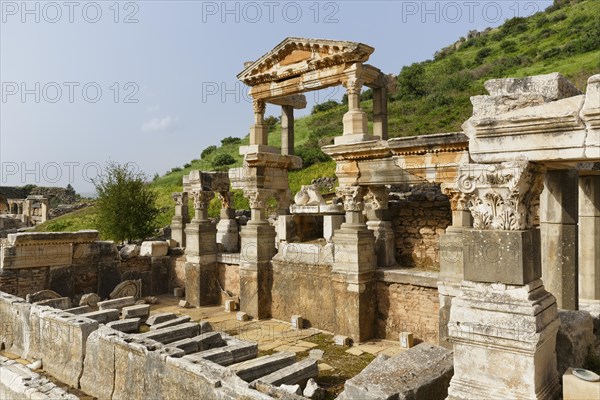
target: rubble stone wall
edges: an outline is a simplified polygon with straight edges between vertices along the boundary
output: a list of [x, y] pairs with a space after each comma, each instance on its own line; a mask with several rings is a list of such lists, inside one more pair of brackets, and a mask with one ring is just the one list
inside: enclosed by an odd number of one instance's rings
[[393, 188], [390, 197], [390, 214], [396, 242], [396, 259], [401, 267], [414, 267], [439, 270], [439, 235], [444, 233], [446, 228], [451, 225], [452, 217], [449, 200], [441, 191], [439, 185], [433, 184], [425, 184], [411, 187], [407, 186]]

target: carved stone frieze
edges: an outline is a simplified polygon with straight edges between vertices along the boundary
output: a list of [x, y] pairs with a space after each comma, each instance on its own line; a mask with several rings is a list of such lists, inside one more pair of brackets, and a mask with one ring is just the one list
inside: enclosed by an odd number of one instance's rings
[[389, 188], [385, 186], [369, 186], [364, 198], [365, 207], [366, 207], [372, 210], [377, 210], [388, 209], [389, 195]]

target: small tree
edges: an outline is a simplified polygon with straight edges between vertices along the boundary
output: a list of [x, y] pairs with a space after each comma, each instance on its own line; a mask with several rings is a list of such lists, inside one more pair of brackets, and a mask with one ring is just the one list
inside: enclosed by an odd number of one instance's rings
[[97, 199], [96, 204], [98, 212], [98, 227], [105, 237], [118, 241], [122, 243], [126, 240], [130, 242], [135, 239], [145, 239], [154, 233], [157, 228], [157, 218], [159, 211], [155, 204], [157, 195], [145, 183], [145, 177], [143, 173], [134, 171], [129, 164], [120, 164], [111, 161], [106, 167], [104, 173], [93, 181], [97, 192]]

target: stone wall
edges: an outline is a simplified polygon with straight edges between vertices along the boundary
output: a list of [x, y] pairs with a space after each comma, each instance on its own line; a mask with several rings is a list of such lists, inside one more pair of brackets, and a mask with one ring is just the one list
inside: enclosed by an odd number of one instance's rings
[[170, 291], [177, 287], [180, 288], [185, 288], [185, 268], [186, 256], [184, 255], [171, 256], [170, 277]]
[[218, 263], [217, 266], [219, 283], [220, 283], [222, 289], [231, 293], [235, 296], [239, 296], [240, 292], [240, 286], [239, 265], [233, 264], [222, 263]]
[[437, 277], [435, 273], [410, 274], [405, 272], [395, 271], [379, 272], [379, 280], [377, 284], [377, 316], [376, 320], [377, 328], [377, 337], [397, 341], [401, 332], [405, 331], [412, 332], [417, 340], [434, 344], [438, 344], [439, 317], [438, 319], [439, 301], [437, 286]]
[[390, 214], [396, 242], [396, 259], [401, 267], [412, 267], [439, 270], [439, 235], [444, 233], [446, 228], [451, 224], [452, 215], [448, 198], [441, 193], [439, 185], [431, 184], [417, 185], [408, 185], [393, 187], [390, 196]]

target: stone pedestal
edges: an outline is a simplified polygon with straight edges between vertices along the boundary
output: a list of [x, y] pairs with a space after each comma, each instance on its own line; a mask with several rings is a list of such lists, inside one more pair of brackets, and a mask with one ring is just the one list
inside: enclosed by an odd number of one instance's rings
[[339, 229], [344, 221], [344, 215], [323, 215], [323, 236], [327, 242], [331, 242], [335, 231]]
[[176, 241], [179, 247], [185, 247], [186, 243], [185, 236], [185, 225], [183, 222], [183, 217], [177, 215], [172, 218], [170, 226], [171, 230], [171, 238]]
[[395, 245], [394, 234], [391, 222], [378, 220], [371, 220], [366, 223], [369, 230], [373, 231], [375, 238], [375, 243], [376, 265], [379, 267], [391, 267], [396, 265], [395, 252]]
[[594, 318], [600, 319], [600, 248], [595, 242], [600, 236], [600, 176], [581, 176], [579, 179], [579, 243], [579, 308], [586, 311], [590, 312]]
[[191, 304], [195, 306], [212, 305], [219, 304], [221, 299], [216, 261], [217, 257], [216, 234], [215, 226], [209, 221], [193, 221], [188, 226], [185, 231], [187, 240], [185, 272], [186, 272], [186, 283], [185, 292], [186, 300]]
[[449, 321], [453, 299], [460, 293], [460, 283], [463, 279], [464, 271], [462, 228], [451, 227], [446, 228], [446, 232], [439, 237], [440, 243], [440, 269], [438, 287], [438, 291], [440, 303], [439, 316], [439, 344], [447, 348], [452, 349], [452, 344], [448, 338], [448, 332], [447, 325]]
[[231, 253], [239, 251], [239, 237], [238, 226], [235, 217], [235, 210], [231, 209], [221, 209], [221, 218], [216, 227], [217, 230], [216, 235], [216, 241], [222, 245], [223, 252]]
[[555, 298], [544, 289], [540, 279], [522, 286], [497, 283], [479, 283], [464, 281], [461, 286], [461, 295], [454, 299], [448, 329], [454, 348], [454, 375], [448, 391], [448, 400], [492, 398], [497, 399], [554, 399], [560, 396], [560, 386], [556, 366], [556, 335], [559, 325]]
[[578, 198], [578, 176], [575, 170], [560, 171], [547, 171], [544, 184], [544, 189], [540, 198], [540, 223], [542, 258], [542, 275], [546, 288], [556, 297], [559, 309], [578, 310], [578, 234], [577, 230]]
[[266, 220], [250, 220], [247, 225], [242, 227], [241, 234], [240, 273], [240, 310], [255, 318], [262, 319], [271, 317], [271, 294], [270, 290], [272, 278], [270, 265], [271, 259], [275, 254], [275, 230]]

